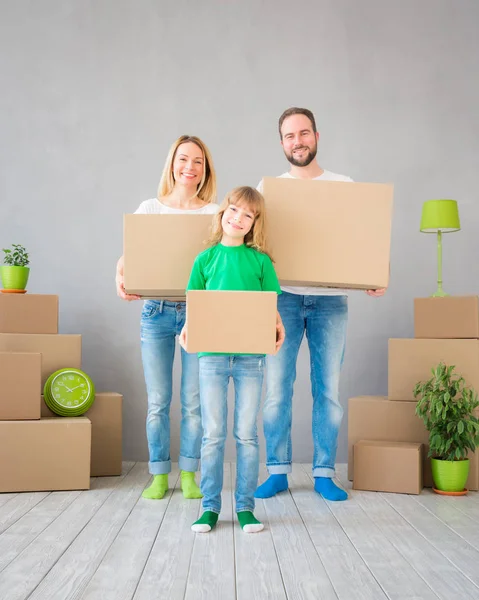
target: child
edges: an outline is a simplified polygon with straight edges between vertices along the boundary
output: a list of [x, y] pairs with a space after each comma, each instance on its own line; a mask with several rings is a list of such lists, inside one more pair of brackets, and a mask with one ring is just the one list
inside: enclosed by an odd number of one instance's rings
[[[223, 480], [224, 447], [227, 429], [227, 391], [229, 379], [233, 378], [235, 389], [234, 431], [237, 451], [237, 471], [235, 497], [236, 509], [240, 525], [246, 533], [260, 532], [264, 526], [254, 516], [254, 494], [257, 484], [259, 465], [259, 451], [256, 425], [262, 390], [264, 363], [264, 355], [232, 355], [199, 353], [200, 394], [203, 434], [201, 453], [201, 487], [204, 513], [201, 518], [192, 525], [192, 531], [207, 532], [215, 527], [221, 508], [221, 495]], [[263, 196], [253, 188], [244, 186], [234, 189], [225, 199], [213, 221], [211, 247], [198, 255], [194, 263], [187, 289], [265, 291], [281, 292], [271, 259], [266, 252], [265, 233], [265, 209]], [[276, 352], [284, 342], [284, 329], [278, 312]], [[180, 335], [180, 345], [186, 346], [187, 322]]]

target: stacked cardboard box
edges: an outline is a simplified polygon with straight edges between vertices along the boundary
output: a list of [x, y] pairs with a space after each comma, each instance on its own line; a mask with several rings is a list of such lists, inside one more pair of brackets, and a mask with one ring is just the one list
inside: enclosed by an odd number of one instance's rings
[[[91, 423], [89, 416], [73, 418], [58, 418], [49, 412], [42, 399], [42, 388], [49, 375], [56, 370], [67, 367], [81, 368], [81, 335], [66, 335], [58, 333], [58, 295], [27, 294], [22, 295], [0, 294], [0, 473], [0, 492], [83, 489], [89, 489], [91, 469], [92, 442]], [[120, 467], [117, 455], [111, 461], [117, 474], [121, 474], [121, 395], [113, 395], [118, 397], [114, 402], [116, 410], [103, 431], [108, 430], [110, 440], [114, 440], [114, 447], [120, 450]], [[92, 412], [101, 414], [102, 400], [97, 408]], [[98, 470], [111, 471], [104, 466]]]
[[[427, 380], [431, 375], [431, 369], [442, 361], [449, 365], [455, 365], [457, 373], [461, 374], [469, 385], [479, 391], [479, 297], [473, 296], [439, 298], [415, 298], [414, 303], [414, 339], [390, 339], [388, 351], [388, 397], [358, 397], [349, 399], [348, 428], [348, 478], [353, 481], [353, 487], [365, 489], [363, 482], [371, 480], [371, 470], [376, 469], [374, 485], [381, 489], [381, 480], [391, 488], [390, 472], [396, 472], [391, 491], [410, 493], [417, 481], [417, 476], [422, 472], [424, 486], [429, 487], [433, 485], [428, 448], [429, 435], [421, 419], [415, 415], [416, 401], [412, 392], [417, 382]], [[470, 470], [466, 487], [470, 490], [479, 490], [479, 451], [469, 454]], [[423, 444], [422, 459], [417, 453], [415, 469], [406, 459], [406, 455], [412, 456], [411, 443]], [[382, 460], [372, 461], [360, 444], [374, 441], [375, 454], [382, 453]], [[391, 442], [401, 443], [394, 446], [395, 452], [391, 451]]]

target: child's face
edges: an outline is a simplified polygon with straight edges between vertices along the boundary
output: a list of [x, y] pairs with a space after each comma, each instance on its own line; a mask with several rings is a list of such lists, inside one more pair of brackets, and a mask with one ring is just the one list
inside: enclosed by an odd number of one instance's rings
[[245, 205], [238, 205], [230, 204], [223, 214], [222, 223], [223, 232], [232, 238], [240, 238], [246, 236], [252, 228], [255, 220], [255, 212]]

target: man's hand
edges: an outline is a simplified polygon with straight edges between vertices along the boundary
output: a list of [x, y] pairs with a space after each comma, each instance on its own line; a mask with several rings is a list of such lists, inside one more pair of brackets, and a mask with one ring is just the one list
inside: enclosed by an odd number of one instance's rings
[[181, 347], [186, 351], [187, 351], [186, 345], [187, 343], [187, 331], [186, 324], [185, 324], [179, 336], [179, 342]]
[[377, 288], [379, 289], [371, 290], [366, 290], [366, 294], [372, 297], [380, 297], [384, 295], [386, 291], [387, 288]]
[[279, 351], [285, 339], [285, 329], [280, 316], [279, 312], [277, 312], [276, 325], [276, 348], [275, 355]]
[[123, 272], [124, 260], [122, 255], [117, 263], [116, 276], [115, 280], [116, 284], [117, 295], [121, 298], [128, 301], [137, 300], [141, 299], [141, 297], [137, 295], [127, 294], [124, 287], [124, 276]]

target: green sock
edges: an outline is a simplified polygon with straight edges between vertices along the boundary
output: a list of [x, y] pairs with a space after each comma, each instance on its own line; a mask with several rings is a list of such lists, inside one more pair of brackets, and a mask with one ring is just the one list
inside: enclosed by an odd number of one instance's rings
[[196, 532], [203, 533], [209, 532], [211, 530], [215, 527], [218, 520], [219, 515], [217, 513], [210, 511], [205, 511], [199, 520], [196, 521], [191, 527], [192, 530]]
[[181, 471], [180, 476], [181, 483], [181, 487], [183, 494], [184, 498], [189, 499], [198, 499], [203, 497], [201, 492], [195, 481], [195, 473], [193, 472]]
[[161, 474], [159, 475], [154, 475], [152, 484], [147, 488], [143, 491], [142, 496], [148, 499], [162, 499], [165, 495], [168, 489], [168, 474]]
[[242, 511], [237, 513], [238, 520], [244, 532], [249, 533], [255, 533], [263, 530], [264, 526], [261, 522], [256, 519], [251, 511]]

